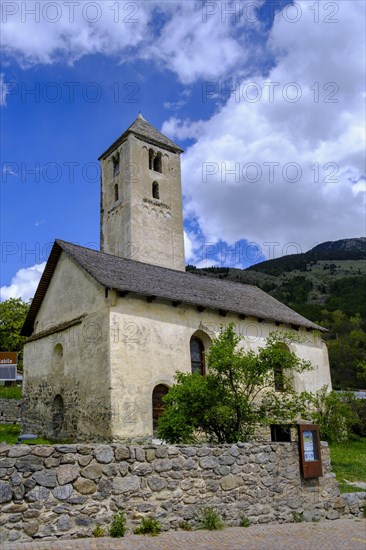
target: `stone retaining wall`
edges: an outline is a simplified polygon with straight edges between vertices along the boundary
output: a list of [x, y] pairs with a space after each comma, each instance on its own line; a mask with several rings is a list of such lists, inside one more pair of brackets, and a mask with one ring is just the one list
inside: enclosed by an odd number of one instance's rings
[[2, 541], [83, 537], [90, 536], [97, 523], [108, 529], [113, 514], [120, 510], [125, 510], [129, 531], [137, 526], [143, 516], [154, 516], [161, 522], [164, 530], [179, 527], [183, 520], [196, 529], [201, 511], [208, 506], [215, 508], [227, 525], [239, 525], [241, 517], [247, 516], [252, 523], [292, 522], [296, 513], [308, 521], [326, 518], [335, 519], [344, 514], [361, 515], [360, 506], [339, 497], [338, 485], [330, 469], [328, 444], [322, 444], [324, 476], [314, 480], [302, 480], [299, 471], [298, 448], [296, 443], [253, 443], [233, 445], [165, 446], [83, 445], [79, 444], [50, 446], [0, 445], [0, 500], [2, 508], [0, 523]]
[[11, 423], [11, 424], [20, 422], [22, 400], [0, 398], [0, 423]]

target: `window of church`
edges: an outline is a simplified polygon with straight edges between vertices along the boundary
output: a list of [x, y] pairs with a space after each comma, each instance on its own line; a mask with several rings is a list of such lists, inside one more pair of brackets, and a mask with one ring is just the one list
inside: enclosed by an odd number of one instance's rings
[[154, 181], [152, 185], [152, 197], [155, 199], [159, 199], [160, 197], [159, 190], [159, 186], [158, 182]]
[[162, 155], [159, 151], [155, 157], [153, 167], [154, 171], [161, 173], [162, 173]]
[[[279, 364], [277, 364], [274, 368], [274, 382], [275, 390], [280, 392], [284, 391], [284, 371], [283, 367]], [[283, 343], [279, 343], [278, 342], [277, 347], [282, 349], [290, 353], [290, 351], [287, 345]]]
[[119, 189], [118, 184], [115, 184], [114, 189], [114, 199], [116, 203], [119, 199]]
[[159, 419], [165, 411], [166, 405], [163, 400], [163, 397], [169, 392], [169, 388], [161, 383], [154, 388], [152, 396], [153, 421], [153, 430], [155, 434], [158, 426], [158, 421]]
[[153, 150], [153, 149], [150, 148], [149, 151], [149, 169], [152, 170], [154, 169], [154, 158], [155, 154]]
[[203, 343], [200, 339], [196, 337], [192, 337], [190, 343], [191, 365], [191, 369], [192, 373], [197, 373], [203, 375], [205, 374], [204, 353], [204, 347]]
[[120, 171], [120, 163], [119, 154], [118, 154], [113, 157], [112, 156], [113, 168], [113, 176], [115, 177], [119, 175]]

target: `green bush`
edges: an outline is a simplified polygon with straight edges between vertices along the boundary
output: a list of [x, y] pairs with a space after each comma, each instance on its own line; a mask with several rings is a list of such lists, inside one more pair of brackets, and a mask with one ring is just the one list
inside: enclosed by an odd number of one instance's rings
[[114, 515], [112, 519], [112, 523], [110, 529], [110, 533], [111, 537], [115, 537], [115, 538], [124, 536], [127, 529], [126, 526], [126, 521], [125, 517], [124, 512], [121, 511]]
[[352, 431], [356, 436], [361, 437], [366, 437], [366, 399], [358, 398], [353, 398], [351, 403], [349, 404], [352, 409], [357, 416], [358, 420], [356, 422], [352, 427]]
[[342, 443], [357, 436], [354, 429], [359, 425], [360, 421], [358, 416], [353, 406], [355, 399], [352, 393], [348, 392], [327, 392], [327, 386], [325, 386], [314, 395], [313, 400], [314, 411], [312, 413], [312, 418], [314, 422], [320, 426], [321, 438], [329, 442], [333, 442]]
[[135, 535], [136, 534], [145, 534], [149, 535], [154, 536], [158, 535], [161, 531], [162, 527], [159, 521], [154, 518], [143, 518], [139, 527], [134, 530]]
[[224, 525], [217, 513], [213, 508], [207, 508], [203, 510], [201, 519], [200, 520], [200, 528], [210, 530], [220, 530], [224, 528]]

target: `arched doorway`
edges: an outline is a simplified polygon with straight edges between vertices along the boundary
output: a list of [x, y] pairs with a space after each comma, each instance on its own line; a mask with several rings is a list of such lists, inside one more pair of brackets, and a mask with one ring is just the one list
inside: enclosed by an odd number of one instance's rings
[[152, 396], [153, 423], [153, 432], [156, 432], [159, 418], [161, 417], [165, 410], [166, 406], [163, 401], [163, 397], [168, 393], [169, 389], [166, 385], [160, 384], [154, 388]]

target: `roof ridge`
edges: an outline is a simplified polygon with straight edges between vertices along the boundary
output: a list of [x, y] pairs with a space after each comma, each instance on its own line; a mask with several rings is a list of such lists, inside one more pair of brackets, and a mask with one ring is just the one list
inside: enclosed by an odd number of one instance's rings
[[[175, 273], [184, 273], [188, 276], [202, 279], [203, 276], [195, 273], [184, 271], [177, 270], [169, 267], [161, 266], [127, 258], [122, 257], [112, 254], [91, 248], [86, 247], [58, 239], [56, 239], [56, 243], [64, 243], [67, 245], [94, 252], [128, 262], [132, 262], [136, 264], [141, 264], [145, 266], [150, 266], [153, 268], [161, 269], [167, 271]], [[228, 280], [224, 281], [214, 277], [209, 277], [209, 280], [216, 281], [220, 281], [219, 285], [220, 284], [226, 284], [235, 285], [241, 287], [246, 286], [255, 288], [267, 295], [267, 293], [254, 284], [248, 283], [242, 283], [235, 281]]]

